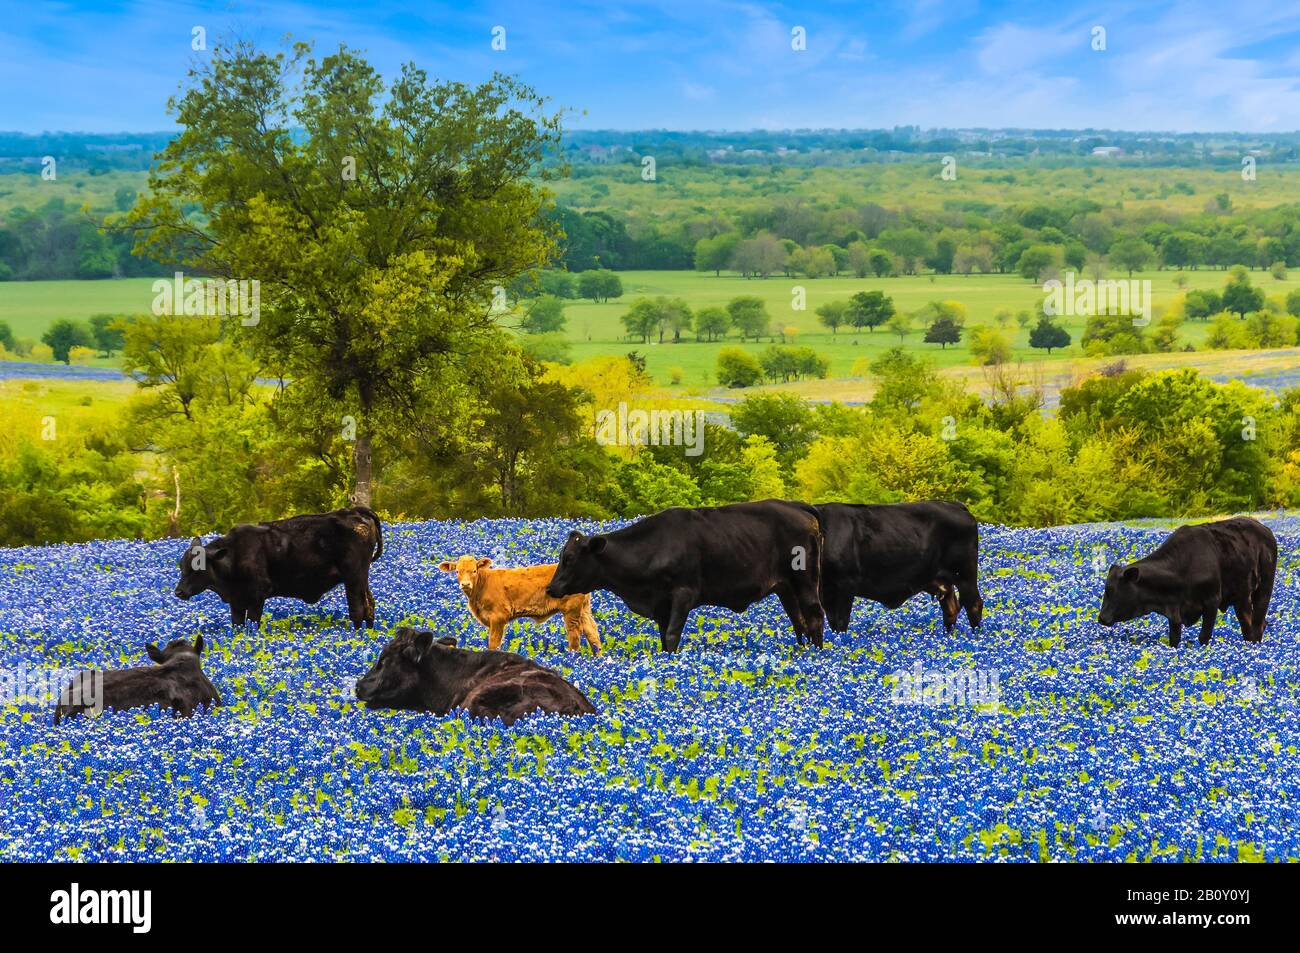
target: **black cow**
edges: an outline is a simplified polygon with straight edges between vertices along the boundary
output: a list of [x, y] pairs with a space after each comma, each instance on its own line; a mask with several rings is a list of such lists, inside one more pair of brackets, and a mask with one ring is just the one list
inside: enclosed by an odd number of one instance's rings
[[339, 583], [344, 583], [350, 619], [356, 629], [367, 623], [374, 628], [376, 604], [368, 583], [369, 565], [383, 553], [382, 530], [378, 516], [367, 507], [357, 506], [324, 514], [305, 515], [257, 524], [242, 524], [205, 545], [196, 536], [179, 562], [181, 577], [174, 594], [184, 600], [210, 589], [229, 605], [233, 625], [241, 627], [247, 619], [260, 623], [265, 601], [272, 596], [292, 597], [314, 604]]
[[978, 523], [961, 503], [929, 501], [899, 504], [824, 504], [816, 506], [825, 536], [820, 596], [831, 628], [839, 633], [848, 629], [854, 597], [865, 597], [893, 609], [918, 593], [928, 593], [940, 602], [945, 630], [950, 633], [956, 625], [959, 608], [964, 608], [971, 628], [979, 628], [983, 617], [983, 600], [978, 587]]
[[201, 669], [200, 656], [205, 648], [201, 634], [193, 642], [174, 640], [162, 651], [154, 644], [148, 644], [145, 649], [155, 665], [112, 671], [82, 671], [61, 691], [55, 714], [55, 723], [82, 712], [111, 708], [120, 710], [157, 704], [172, 709], [183, 717], [189, 717], [196, 708], [221, 705], [220, 695]]
[[1169, 645], [1178, 647], [1183, 627], [1201, 621], [1200, 645], [1209, 644], [1218, 612], [1233, 607], [1246, 641], [1261, 641], [1276, 574], [1277, 546], [1274, 534], [1258, 520], [1240, 517], [1176, 529], [1150, 554], [1126, 566], [1114, 564], [1109, 569], [1098, 623], [1108, 627], [1152, 612], [1165, 616], [1169, 625]]
[[676, 652], [689, 611], [700, 606], [721, 606], [740, 612], [774, 592], [778, 594], [801, 645], [806, 637], [820, 649], [823, 639], [824, 614], [818, 593], [822, 556], [822, 534], [816, 511], [806, 504], [774, 500], [714, 507], [670, 508], [613, 532], [588, 536], [572, 531], [564, 545], [546, 594], [554, 598], [601, 589], [613, 592], [634, 612], [657, 622], [663, 651]]
[[507, 726], [523, 716], [538, 711], [570, 716], [598, 713], [582, 692], [551, 670], [516, 654], [492, 650], [475, 652], [457, 648], [454, 637], [435, 638], [433, 633], [402, 627], [382, 651], [375, 665], [355, 686], [356, 697], [371, 708], [429, 711], [442, 716], [454, 709], [463, 709], [476, 718], [501, 718]]

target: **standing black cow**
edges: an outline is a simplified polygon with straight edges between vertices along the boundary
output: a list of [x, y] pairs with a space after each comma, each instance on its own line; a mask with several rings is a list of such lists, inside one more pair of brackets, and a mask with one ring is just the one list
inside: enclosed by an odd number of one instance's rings
[[1201, 621], [1200, 645], [1209, 644], [1218, 612], [1233, 607], [1246, 641], [1261, 641], [1276, 574], [1277, 546], [1274, 533], [1256, 519], [1241, 517], [1175, 529], [1151, 554], [1125, 566], [1110, 566], [1098, 622], [1107, 627], [1155, 612], [1168, 620], [1170, 646], [1178, 647], [1183, 627]]
[[509, 726], [522, 716], [538, 711], [573, 716], [598, 713], [583, 693], [556, 673], [516, 654], [492, 650], [475, 652], [457, 648], [454, 637], [435, 638], [431, 632], [400, 628], [369, 672], [355, 684], [356, 697], [370, 708], [429, 711], [442, 716], [454, 709], [464, 709], [475, 718], [500, 718]]
[[100, 711], [107, 708], [120, 710], [156, 704], [171, 708], [183, 717], [189, 717], [196, 708], [221, 705], [220, 695], [201, 669], [200, 656], [205, 648], [201, 634], [193, 642], [174, 640], [162, 651], [154, 644], [148, 644], [145, 649], [155, 665], [114, 671], [82, 671], [61, 691], [55, 714], [55, 721], [87, 711]]
[[817, 506], [825, 537], [820, 595], [831, 629], [840, 632], [848, 629], [854, 597], [861, 596], [895, 609], [917, 593], [928, 593], [940, 602], [945, 630], [950, 633], [956, 625], [959, 608], [964, 608], [971, 628], [979, 628], [983, 615], [983, 600], [978, 587], [978, 523], [961, 503], [929, 501], [899, 504], [823, 504]]
[[776, 500], [711, 507], [668, 509], [613, 532], [588, 536], [573, 531], [562, 548], [558, 566], [546, 590], [552, 598], [602, 589], [615, 593], [634, 612], [657, 622], [663, 651], [677, 651], [688, 612], [700, 606], [719, 606], [740, 612], [774, 592], [778, 594], [801, 645], [806, 637], [820, 649], [823, 639], [824, 614], [818, 595], [822, 555], [822, 534], [816, 511], [806, 504]]
[[247, 618], [260, 623], [265, 601], [272, 596], [293, 597], [313, 604], [342, 581], [345, 588], [350, 619], [356, 629], [367, 623], [374, 628], [376, 604], [368, 583], [369, 565], [383, 553], [382, 530], [378, 516], [367, 507], [359, 506], [324, 514], [305, 515], [257, 524], [242, 524], [205, 545], [196, 536], [179, 562], [181, 577], [174, 594], [184, 600], [210, 589], [229, 605], [233, 625], [242, 626]]

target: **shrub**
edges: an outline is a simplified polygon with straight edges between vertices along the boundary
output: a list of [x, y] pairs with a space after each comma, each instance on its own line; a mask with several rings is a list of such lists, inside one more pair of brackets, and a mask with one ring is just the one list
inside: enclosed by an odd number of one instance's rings
[[754, 386], [763, 380], [763, 369], [756, 357], [741, 348], [725, 347], [719, 351], [716, 364], [716, 376], [719, 384], [731, 388], [738, 388]]

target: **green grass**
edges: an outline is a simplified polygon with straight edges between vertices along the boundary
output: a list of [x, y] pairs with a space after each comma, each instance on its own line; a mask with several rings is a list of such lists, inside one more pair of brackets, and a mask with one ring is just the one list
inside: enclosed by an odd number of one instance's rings
[[51, 322], [59, 318], [84, 319], [99, 313], [120, 314], [149, 312], [153, 298], [150, 277], [112, 280], [15, 281], [0, 283], [0, 319], [9, 322], [16, 336], [38, 339]]
[[115, 210], [114, 198], [117, 189], [124, 186], [143, 193], [147, 184], [147, 172], [116, 170], [94, 175], [84, 169], [67, 171], [61, 168], [53, 181], [43, 180], [38, 173], [25, 174], [19, 173], [0, 175], [0, 213], [16, 208], [39, 209], [52, 199], [62, 199], [68, 209], [75, 210], [87, 205], [97, 216]]
[[[636, 350], [646, 357], [648, 369], [657, 383], [668, 384], [672, 367], [682, 368], [686, 387], [711, 386], [719, 348], [736, 345], [757, 353], [771, 342], [696, 342], [689, 333], [680, 344], [647, 344], [627, 339], [620, 318], [639, 295], [684, 297], [693, 309], [723, 304], [739, 294], [763, 297], [775, 327], [792, 326], [799, 329], [796, 343], [813, 347], [831, 360], [830, 378], [848, 378], [856, 358], [874, 356], [901, 342], [882, 328], [870, 333], [842, 329], [834, 336], [819, 324], [814, 310], [825, 302], [845, 299], [860, 290], [883, 289], [902, 311], [914, 311], [933, 299], [952, 299], [962, 302], [969, 310], [968, 325], [990, 322], [999, 310], [1035, 310], [1041, 299], [1041, 286], [1014, 275], [936, 276], [926, 275], [860, 279], [849, 277], [811, 279], [776, 277], [747, 280], [737, 276], [678, 271], [633, 271], [620, 273], [626, 294], [611, 302], [570, 301], [566, 303], [567, 331], [575, 360]], [[56, 318], [85, 319], [96, 313], [132, 313], [148, 311], [152, 301], [151, 278], [113, 280], [0, 283], [0, 320], [8, 320], [16, 336], [37, 339]], [[1013, 336], [1014, 360], [1070, 361], [1080, 358], [1078, 343], [1086, 321], [1082, 316], [1068, 316], [1063, 319], [1076, 344], [1049, 356], [1028, 346], [1028, 332], [1011, 323], [1006, 331]], [[901, 343], [905, 350], [926, 355], [942, 368], [972, 364], [966, 343], [945, 348], [922, 342], [923, 329], [917, 328]], [[1166, 304], [1181, 291], [1174, 284], [1175, 271], [1135, 273], [1134, 277], [1150, 279], [1155, 306]], [[1269, 295], [1282, 295], [1300, 286], [1300, 269], [1281, 282], [1256, 269], [1250, 279]], [[1220, 288], [1226, 279], [1225, 271], [1186, 271], [1187, 288]], [[1200, 346], [1209, 324], [1189, 321], [1181, 329], [1181, 343]], [[792, 292], [797, 285], [806, 289], [806, 310], [792, 310]]]
[[[610, 353], [641, 352], [656, 383], [667, 384], [671, 367], [681, 367], [687, 387], [710, 384], [719, 348], [730, 345], [757, 352], [768, 346], [770, 341], [741, 343], [733, 338], [721, 343], [697, 343], [690, 334], [679, 344], [644, 344], [626, 338], [619, 319], [638, 295], [665, 295], [685, 298], [693, 309], [722, 304], [740, 294], [764, 298], [775, 327], [789, 325], [798, 328], [797, 344], [812, 346], [831, 360], [830, 378], [848, 378], [858, 357], [872, 357], [901, 342], [882, 328], [872, 332], [841, 329], [834, 336], [818, 323], [815, 308], [828, 301], [845, 299], [860, 290], [881, 289], [891, 296], [900, 311], [914, 311], [933, 299], [954, 299], [968, 308], [968, 326], [990, 322], [999, 310], [1035, 310], [1042, 299], [1041, 286], [1014, 275], [938, 276], [927, 275], [861, 279], [846, 277], [813, 279], [777, 277], [747, 280], [733, 275], [642, 271], [620, 273], [625, 291], [624, 297], [607, 303], [567, 302], [566, 313], [575, 361]], [[924, 329], [917, 328], [900, 343], [906, 351], [925, 354], [940, 368], [971, 364], [971, 356], [965, 343], [945, 348], [922, 342]], [[1135, 273], [1134, 278], [1150, 279], [1155, 307], [1166, 304], [1180, 292], [1173, 282], [1175, 271]], [[1013, 336], [1014, 360], [1048, 360], [1048, 354], [1028, 347], [1029, 332], [1012, 323], [1006, 329]], [[1052, 352], [1051, 361], [1077, 359], [1081, 354], [1078, 343], [1087, 320], [1083, 316], [1066, 316], [1062, 322], [1075, 339], [1071, 348]], [[1253, 271], [1251, 280], [1273, 296], [1300, 287], [1300, 271], [1280, 282], [1263, 272]], [[1220, 288], [1226, 279], [1225, 271], [1186, 271], [1187, 288]], [[1180, 343], [1200, 346], [1209, 325], [1204, 322], [1186, 322], [1181, 330]], [[791, 305], [794, 286], [806, 288], [806, 310], [794, 311]]]
[[17, 429], [27, 429], [36, 434], [39, 418], [52, 415], [61, 421], [84, 422], [113, 419], [137, 389], [134, 383], [127, 381], [116, 382], [38, 379], [0, 380], [0, 404], [7, 418], [4, 425], [0, 425], [0, 433], [18, 424]]

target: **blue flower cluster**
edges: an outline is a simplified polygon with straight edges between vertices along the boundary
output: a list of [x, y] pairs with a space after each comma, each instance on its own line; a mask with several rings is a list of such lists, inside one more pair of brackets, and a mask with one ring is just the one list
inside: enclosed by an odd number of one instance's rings
[[[894, 612], [859, 600], [850, 632], [820, 650], [798, 648], [778, 603], [771, 598], [740, 616], [719, 609], [693, 612], [678, 656], [660, 654], [656, 628], [602, 592], [593, 597], [607, 656], [568, 654], [560, 622], [512, 625], [507, 647], [560, 670], [600, 708], [600, 717], [534, 716], [513, 725], [360, 708], [350, 691], [398, 624], [419, 625], [482, 648], [486, 638], [438, 561], [471, 552], [505, 566], [552, 561], [573, 523], [559, 520], [402, 524], [386, 527], [385, 556], [371, 569], [380, 631], [351, 631], [341, 589], [315, 607], [273, 599], [262, 627], [231, 631], [226, 607], [210, 593], [183, 604], [171, 595], [183, 541], [107, 542], [0, 551], [0, 672], [17, 685], [16, 674], [145, 663], [143, 644], [202, 633], [212, 648], [203, 664], [225, 705], [187, 720], [149, 709], [74, 719], [55, 728], [43, 702], [9, 696], [0, 709], [0, 860], [696, 860], [1300, 860], [1300, 650], [1297, 587], [1300, 519], [1266, 519], [1279, 538], [1282, 561], [1265, 641], [1248, 647], [1231, 617], [1221, 618], [1213, 644], [1166, 647], [1164, 620], [1153, 617], [1106, 631], [1095, 624], [1106, 566], [1151, 550], [1164, 531], [1148, 527], [982, 528], [983, 631], [943, 635], [938, 608], [919, 596]], [[951, 690], [963, 674], [978, 693]]]
[[72, 380], [107, 381], [120, 381], [129, 379], [122, 371], [117, 368], [53, 363], [11, 361], [0, 361], [0, 380], [22, 378]]

